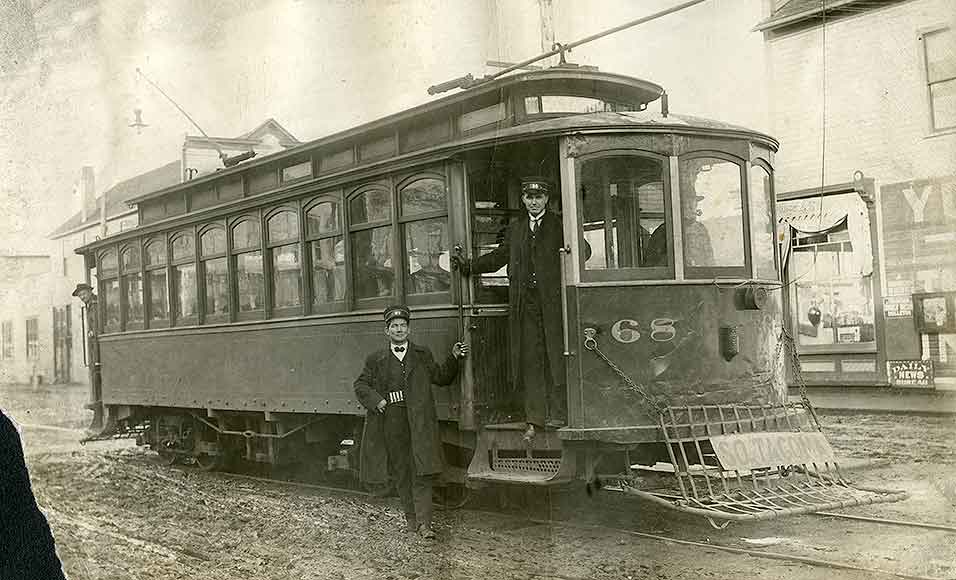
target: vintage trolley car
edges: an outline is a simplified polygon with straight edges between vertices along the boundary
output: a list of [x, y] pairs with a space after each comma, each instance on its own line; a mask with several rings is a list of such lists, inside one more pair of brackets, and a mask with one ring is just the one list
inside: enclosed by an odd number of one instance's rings
[[[276, 463], [337, 457], [343, 440], [360, 437], [363, 411], [351, 388], [366, 353], [382, 345], [381, 308], [403, 301], [413, 309], [414, 337], [441, 356], [463, 333], [474, 349], [457, 384], [436, 392], [447, 461], [448, 482], [544, 485], [583, 480], [717, 519], [749, 519], [901, 497], [890, 493], [852, 488], [842, 480], [807, 403], [788, 403], [783, 367], [786, 358], [773, 201], [774, 138], [713, 120], [669, 114], [663, 88], [648, 81], [567, 65], [501, 78], [374, 122], [136, 198], [139, 226], [80, 248], [99, 290], [101, 389], [92, 402], [106, 414], [105, 436], [132, 434], [168, 457], [187, 456], [210, 468], [227, 458]], [[568, 424], [524, 444], [520, 424], [505, 422], [515, 400], [508, 367], [507, 270], [464, 279], [448, 259], [458, 246], [473, 257], [493, 249], [510, 218], [521, 213], [519, 177], [543, 174], [555, 187], [551, 209], [561, 215], [567, 247], [562, 252]], [[329, 459], [328, 468], [349, 463]]]

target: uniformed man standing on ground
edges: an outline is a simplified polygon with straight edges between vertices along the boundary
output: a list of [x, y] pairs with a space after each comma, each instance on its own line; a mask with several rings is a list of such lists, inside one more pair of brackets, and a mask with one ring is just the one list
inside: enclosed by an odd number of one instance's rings
[[536, 430], [548, 426], [562, 426], [566, 420], [565, 364], [563, 357], [560, 250], [564, 244], [562, 220], [547, 209], [551, 185], [541, 177], [529, 177], [521, 180], [522, 198], [527, 214], [509, 224], [503, 241], [494, 251], [470, 261], [456, 256], [452, 257], [464, 274], [493, 272], [508, 264], [510, 309], [509, 330], [512, 376], [512, 384], [523, 384], [527, 427], [524, 440], [532, 441]]
[[94, 411], [94, 417], [90, 429], [95, 431], [103, 428], [101, 369], [97, 337], [100, 332], [98, 310], [98, 302], [91, 286], [85, 283], [78, 283], [71, 295], [78, 298], [84, 303], [85, 315], [86, 337], [85, 337], [90, 373], [91, 389], [90, 402], [85, 406]]
[[361, 450], [361, 477], [367, 484], [383, 484], [388, 476], [393, 480], [403, 506], [408, 531], [416, 531], [424, 538], [433, 539], [435, 535], [431, 528], [433, 479], [443, 470], [443, 456], [431, 384], [446, 386], [453, 381], [458, 371], [458, 359], [467, 355], [469, 348], [467, 344], [457, 342], [443, 365], [436, 364], [429, 349], [408, 341], [410, 310], [402, 304], [385, 309], [385, 333], [389, 342], [387, 347], [373, 353], [366, 359], [363, 371], [354, 384], [355, 393], [367, 411]]

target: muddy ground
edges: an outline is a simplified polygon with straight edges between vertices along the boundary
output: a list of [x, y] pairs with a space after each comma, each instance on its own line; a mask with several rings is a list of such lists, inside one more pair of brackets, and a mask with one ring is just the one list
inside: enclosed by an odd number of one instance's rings
[[[556, 491], [502, 494], [490, 489], [476, 495], [471, 509], [437, 513], [438, 541], [426, 542], [403, 532], [401, 512], [396, 501], [235, 478], [183, 466], [166, 466], [156, 455], [125, 441], [80, 445], [77, 441], [89, 416], [81, 407], [87, 396], [81, 387], [0, 387], [0, 406], [23, 425], [25, 448], [38, 501], [49, 518], [66, 571], [71, 579], [201, 580], [396, 579], [681, 579], [706, 578], [867, 579], [877, 577], [870, 573], [723, 552], [715, 549], [664, 542], [634, 532], [790, 555], [927, 578], [956, 578], [956, 534], [810, 516], [712, 529], [706, 522], [608, 493], [588, 496], [580, 486]], [[846, 513], [956, 525], [956, 423], [952, 416], [823, 414], [824, 429], [838, 453], [851, 465], [866, 462], [848, 475], [863, 485], [907, 490], [912, 496], [906, 502], [851, 508]]]

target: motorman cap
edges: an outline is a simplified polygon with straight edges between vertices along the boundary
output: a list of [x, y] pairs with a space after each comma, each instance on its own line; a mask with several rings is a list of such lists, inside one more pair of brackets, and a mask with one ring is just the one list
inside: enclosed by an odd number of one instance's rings
[[93, 288], [89, 284], [83, 283], [78, 283], [75, 289], [72, 293], [72, 296], [77, 297], [79, 296], [80, 292], [84, 290], [93, 291]]
[[550, 185], [548, 181], [542, 177], [536, 176], [530, 176], [522, 179], [521, 182], [521, 186], [522, 192], [531, 193], [540, 193], [544, 195], [549, 195], [550, 191]]
[[410, 310], [405, 305], [392, 305], [385, 309], [384, 314], [384, 318], [387, 325], [393, 318], [401, 318], [407, 321], [410, 321]]

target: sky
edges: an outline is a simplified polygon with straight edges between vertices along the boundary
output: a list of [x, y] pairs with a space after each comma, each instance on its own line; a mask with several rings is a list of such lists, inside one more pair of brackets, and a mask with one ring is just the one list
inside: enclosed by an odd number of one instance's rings
[[[136, 73], [137, 67], [174, 99], [212, 136], [233, 137], [249, 131], [271, 116], [303, 142], [425, 102], [427, 86], [471, 72], [477, 76], [496, 70], [485, 65], [487, 60], [518, 61], [538, 53], [542, 47], [539, 0], [166, 0], [1, 0], [0, 7], [0, 183], [0, 253], [44, 253], [51, 243], [45, 236], [79, 209], [76, 190], [82, 165], [94, 167], [97, 195], [119, 181], [179, 159], [184, 135], [199, 133], [186, 118]], [[716, 117], [761, 129], [767, 126], [763, 90], [755, 80], [762, 71], [762, 36], [749, 30], [761, 17], [762, 0], [712, 0], [686, 11], [574, 50], [569, 60], [651, 80], [668, 87], [672, 111]], [[599, 11], [587, 0], [541, 0], [552, 9], [555, 38], [567, 42], [678, 3], [673, 0], [604, 0]], [[142, 109], [143, 129], [131, 129], [135, 109]]]

